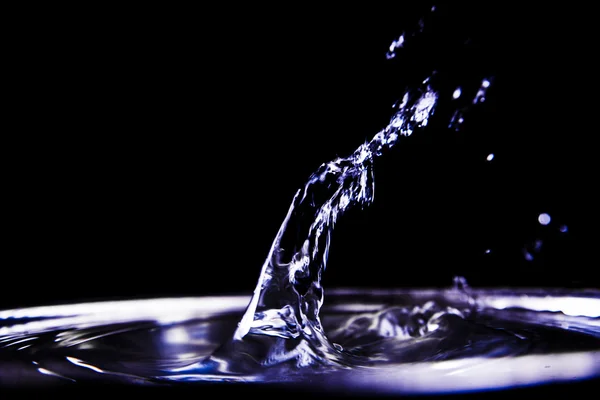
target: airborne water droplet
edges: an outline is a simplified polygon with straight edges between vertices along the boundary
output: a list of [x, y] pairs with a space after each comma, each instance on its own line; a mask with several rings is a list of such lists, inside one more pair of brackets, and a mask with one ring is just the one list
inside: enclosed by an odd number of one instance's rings
[[486, 92], [490, 86], [490, 80], [486, 79], [483, 79], [481, 83], [480, 87], [475, 96], [473, 100], [473, 104], [476, 104], [481, 103], [485, 101]]
[[551, 222], [551, 218], [549, 214], [545, 213], [541, 213], [538, 217], [538, 222], [542, 225], [547, 225]]

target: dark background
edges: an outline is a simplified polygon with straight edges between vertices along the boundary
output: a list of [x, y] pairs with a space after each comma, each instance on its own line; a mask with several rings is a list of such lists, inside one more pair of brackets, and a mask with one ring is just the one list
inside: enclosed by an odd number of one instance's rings
[[[249, 294], [296, 190], [322, 162], [347, 155], [388, 123], [394, 102], [410, 87], [436, 69], [446, 99], [459, 84], [468, 98], [483, 77], [495, 77], [484, 105], [471, 111], [462, 130], [447, 130], [442, 103], [431, 127], [401, 140], [393, 150], [375, 162], [376, 198], [370, 209], [347, 213], [334, 232], [324, 286], [403, 287], [441, 287], [450, 285], [454, 275], [464, 275], [472, 286], [520, 286], [597, 287], [593, 193], [597, 184], [594, 149], [597, 68], [593, 56], [595, 34], [582, 9], [517, 9], [495, 4], [439, 6], [433, 14], [429, 3], [366, 9], [362, 6], [285, 8], [227, 6], [207, 9], [80, 10], [47, 23], [33, 34], [22, 28], [27, 45], [21, 46], [12, 82], [18, 89], [11, 101], [18, 123], [9, 128], [20, 143], [11, 146], [5, 184], [5, 242], [0, 291], [0, 308], [101, 299], [238, 293]], [[427, 16], [426, 30], [392, 60], [384, 58], [390, 44], [403, 31], [412, 32], [422, 16]], [[546, 227], [536, 220], [543, 211], [553, 219]], [[537, 239], [543, 242], [539, 253], [532, 250]], [[524, 249], [528, 249], [534, 260], [525, 260]]]

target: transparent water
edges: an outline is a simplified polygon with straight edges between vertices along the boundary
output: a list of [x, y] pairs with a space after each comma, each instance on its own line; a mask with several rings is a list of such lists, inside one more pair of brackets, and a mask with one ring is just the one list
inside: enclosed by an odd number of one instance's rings
[[344, 289], [330, 290], [321, 313], [322, 326], [335, 349], [344, 355], [345, 365], [338, 367], [326, 359], [317, 367], [298, 367], [297, 361], [269, 366], [233, 358], [216, 365], [219, 361], [213, 356], [236, 327], [250, 299], [246, 296], [130, 300], [20, 309], [0, 313], [0, 383], [9, 387], [51, 387], [101, 382], [148, 386], [162, 386], [185, 382], [188, 386], [213, 382], [310, 384], [311, 388], [323, 391], [352, 390], [365, 393], [441, 393], [499, 388], [592, 378], [600, 375], [600, 291], [460, 289], [455, 286], [444, 290], [378, 290]]
[[[406, 136], [426, 134], [429, 126], [456, 132], [493, 94], [495, 76], [483, 74], [469, 78], [477, 84], [451, 85], [434, 70], [427, 70], [396, 101], [388, 124], [349, 155], [323, 164], [297, 192], [261, 270], [253, 296], [183, 298], [87, 303], [0, 311], [0, 384], [8, 386], [73, 385], [92, 382], [121, 383], [146, 386], [199, 385], [214, 382], [301, 385], [320, 390], [393, 393], [440, 393], [510, 387], [561, 381], [581, 380], [600, 376], [600, 292], [595, 290], [554, 290], [538, 288], [525, 290], [471, 289], [463, 278], [456, 278], [453, 286], [445, 290], [403, 290], [323, 289], [321, 276], [326, 273], [329, 250], [336, 223], [348, 209], [366, 207], [375, 200], [375, 159], [384, 156]], [[385, 56], [391, 62], [401, 57], [404, 46], [423, 32], [426, 20], [420, 20], [413, 32], [405, 31], [392, 42]], [[542, 245], [536, 242], [524, 250], [524, 258], [533, 257]], [[551, 216], [540, 213], [539, 224], [548, 224]], [[494, 153], [488, 154], [487, 162], [494, 160]]]

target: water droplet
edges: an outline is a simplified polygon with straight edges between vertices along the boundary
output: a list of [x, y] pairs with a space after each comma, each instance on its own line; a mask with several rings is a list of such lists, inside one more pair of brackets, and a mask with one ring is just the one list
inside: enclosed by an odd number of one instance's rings
[[404, 32], [398, 39], [393, 41], [390, 45], [389, 47], [389, 51], [385, 54], [387, 59], [391, 59], [395, 57], [395, 50], [399, 48], [403, 47], [404, 41], [405, 41], [404, 34]]
[[546, 213], [542, 213], [538, 216], [538, 220], [541, 225], [547, 225], [550, 223], [551, 219], [550, 215]]
[[460, 123], [461, 125], [463, 121], [464, 121], [462, 117], [462, 113], [460, 110], [456, 110], [452, 116], [449, 123], [448, 128], [454, 128], [454, 130], [458, 131]]
[[453, 93], [453, 99], [458, 99], [460, 97], [461, 93], [461, 89], [459, 88], [457, 88]]
[[492, 161], [494, 158], [494, 154], [492, 153], [490, 153], [486, 158], [487, 161]]
[[480, 103], [485, 101], [485, 98], [486, 92], [490, 85], [490, 81], [487, 79], [483, 79], [479, 89], [476, 94], [473, 100], [473, 104], [475, 104]]

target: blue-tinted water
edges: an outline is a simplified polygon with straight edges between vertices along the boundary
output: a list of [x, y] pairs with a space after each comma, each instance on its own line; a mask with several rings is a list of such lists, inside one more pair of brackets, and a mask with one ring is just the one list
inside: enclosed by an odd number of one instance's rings
[[[430, 393], [488, 389], [594, 377], [599, 376], [599, 293], [595, 291], [570, 291], [559, 293], [541, 289], [526, 291], [471, 290], [463, 279], [457, 278], [454, 287], [445, 290], [413, 291], [328, 290], [322, 286], [322, 276], [327, 273], [330, 246], [335, 246], [335, 225], [349, 209], [360, 210], [377, 200], [375, 160], [385, 156], [407, 136], [431, 134], [430, 128], [458, 132], [493, 99], [497, 77], [487, 71], [480, 71], [461, 82], [448, 82], [447, 76], [435, 70], [435, 62], [422, 62], [423, 70], [413, 74], [406, 90], [399, 95], [383, 128], [349, 155], [326, 162], [299, 189], [266, 258], [252, 296], [83, 304], [4, 311], [0, 315], [0, 383], [7, 385], [69, 385], [96, 381], [144, 385], [197, 384], [216, 382], [307, 384], [319, 389], [414, 393]], [[390, 62], [402, 62], [403, 50], [425, 34], [433, 8], [423, 18], [395, 38], [383, 56]], [[523, 259], [533, 261], [545, 244], [540, 239], [523, 246]], [[552, 215], [541, 211], [537, 220], [542, 227], [552, 223]], [[496, 153], [486, 154], [485, 163], [496, 162]], [[559, 231], [565, 234], [569, 228], [561, 223]], [[334, 265], [329, 268], [343, 269], [346, 265]], [[359, 268], [369, 271], [370, 264]]]

